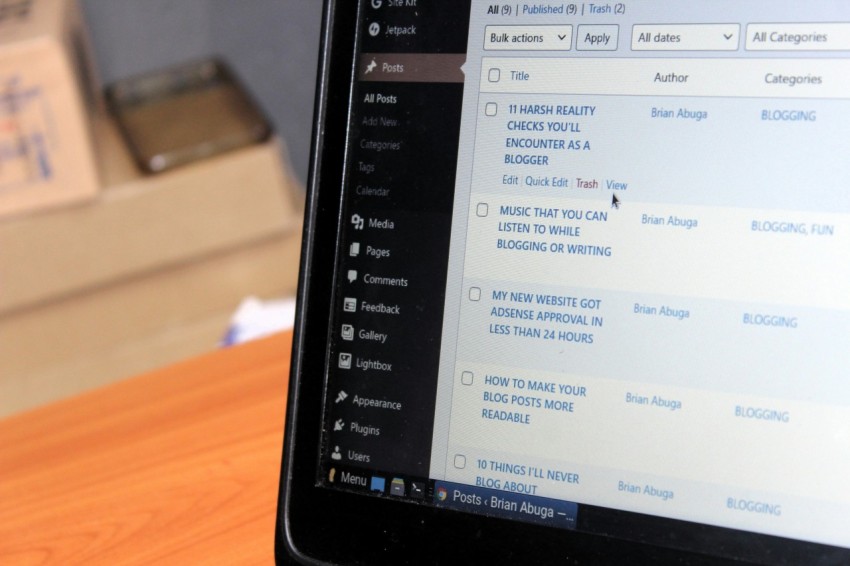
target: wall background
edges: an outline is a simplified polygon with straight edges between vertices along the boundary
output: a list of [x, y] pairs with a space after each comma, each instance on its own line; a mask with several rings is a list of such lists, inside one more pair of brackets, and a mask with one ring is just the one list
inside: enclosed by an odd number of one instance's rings
[[228, 62], [246, 85], [286, 142], [293, 171], [303, 184], [307, 175], [322, 3], [317, 0], [80, 0], [90, 30], [101, 81], [105, 84], [137, 74], [212, 55], [219, 55]]

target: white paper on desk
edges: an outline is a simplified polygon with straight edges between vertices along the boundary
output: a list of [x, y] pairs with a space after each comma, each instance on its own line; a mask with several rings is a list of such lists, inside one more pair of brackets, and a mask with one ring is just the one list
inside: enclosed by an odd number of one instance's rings
[[228, 329], [221, 341], [220, 346], [225, 347], [242, 343], [292, 328], [294, 323], [295, 305], [295, 298], [263, 301], [255, 297], [246, 297], [242, 302], [232, 317]]

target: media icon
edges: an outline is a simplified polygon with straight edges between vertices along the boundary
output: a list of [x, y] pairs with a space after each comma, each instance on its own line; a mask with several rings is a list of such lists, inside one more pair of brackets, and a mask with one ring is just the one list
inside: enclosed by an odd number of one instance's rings
[[336, 398], [335, 403], [339, 403], [347, 399], [348, 395], [345, 391], [342, 390], [341, 389]]
[[357, 308], [357, 299], [355, 298], [346, 297], [344, 299], [343, 308], [344, 312], [352, 312], [350, 313], [356, 312]]
[[405, 484], [402, 478], [397, 477], [392, 479], [390, 486], [390, 495], [397, 496], [405, 496]]
[[344, 428], [345, 424], [343, 420], [339, 419], [335, 421], [334, 426], [334, 431], [342, 431]]
[[358, 242], [353, 242], [350, 244], [349, 251], [349, 255], [352, 257], [356, 257], [359, 255], [360, 251], [360, 243]]
[[341, 460], [342, 456], [340, 452], [339, 446], [335, 446], [333, 451], [331, 455], [331, 459], [337, 461]]
[[338, 366], [341, 369], [350, 369], [352, 361], [352, 354], [348, 353], [339, 353]]
[[356, 270], [348, 270], [347, 276], [349, 283], [353, 283], [357, 278], [358, 274]]
[[358, 214], [354, 214], [351, 218], [351, 222], [354, 226], [355, 230], [363, 230], [365, 223], [365, 219]]
[[348, 341], [352, 341], [354, 337], [354, 327], [349, 324], [343, 324], [341, 330], [341, 335], [342, 339]]

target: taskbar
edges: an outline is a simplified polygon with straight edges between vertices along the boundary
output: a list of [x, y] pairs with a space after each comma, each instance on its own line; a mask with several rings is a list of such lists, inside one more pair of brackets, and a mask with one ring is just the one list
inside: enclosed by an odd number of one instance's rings
[[578, 503], [502, 490], [375, 471], [345, 466], [332, 465], [327, 469], [324, 485], [373, 495], [421, 503], [431, 503], [438, 507], [567, 529], [575, 529], [578, 515]]
[[783, 556], [782, 563], [792, 564], [805, 563], [808, 556], [823, 556], [838, 559], [841, 564], [850, 554], [848, 549], [723, 527], [544, 497], [400, 474], [331, 464], [320, 483], [326, 487], [469, 513], [610, 537], [722, 558], [738, 557], [756, 563], [763, 563], [765, 556]]

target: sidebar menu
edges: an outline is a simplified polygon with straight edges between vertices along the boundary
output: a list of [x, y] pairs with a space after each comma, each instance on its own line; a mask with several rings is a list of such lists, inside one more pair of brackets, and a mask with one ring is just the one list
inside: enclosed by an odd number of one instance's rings
[[382, 481], [375, 484], [373, 472], [411, 478], [427, 478], [431, 446], [463, 87], [462, 65], [465, 58], [468, 7], [452, 19], [463, 32], [448, 34], [440, 44], [434, 44], [435, 33], [424, 44], [425, 28], [444, 25], [446, 13], [401, 2], [364, 2], [361, 23], [361, 48], [356, 60], [358, 80], [352, 94], [352, 107], [337, 265], [326, 398], [323, 458], [330, 483], [340, 467], [348, 485], [401, 496]]

